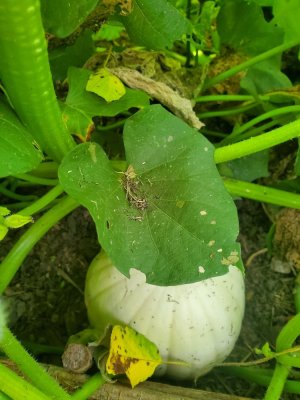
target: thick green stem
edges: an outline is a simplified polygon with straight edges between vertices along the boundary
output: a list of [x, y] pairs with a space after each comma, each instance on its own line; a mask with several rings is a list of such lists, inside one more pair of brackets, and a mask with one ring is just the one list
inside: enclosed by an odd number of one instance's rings
[[300, 194], [296, 194], [285, 191], [247, 182], [237, 180], [228, 178], [224, 178], [224, 184], [228, 191], [233, 195], [254, 200], [277, 205], [285, 207], [300, 209]]
[[4, 291], [11, 281], [25, 258], [34, 246], [49, 229], [70, 212], [80, 205], [70, 197], [67, 196], [62, 199], [34, 223], [19, 239], [4, 259], [0, 265], [0, 295]]
[[269, 111], [254, 118], [241, 126], [234, 131], [234, 136], [235, 136], [239, 135], [255, 125], [267, 119], [273, 118], [278, 116], [287, 114], [292, 113], [299, 113], [300, 111], [300, 106], [298, 105], [294, 105], [292, 106], [282, 107]]
[[251, 101], [255, 101], [259, 100], [262, 101], [269, 101], [271, 96], [267, 95], [258, 95], [256, 100], [256, 98], [254, 96], [250, 95], [238, 95], [240, 94], [234, 95], [226, 94], [224, 95], [205, 95], [197, 97], [192, 100], [196, 102], [196, 103], [219, 102], [238, 102]]
[[246, 61], [208, 80], [204, 85], [204, 90], [205, 90], [223, 81], [244, 70], [245, 70], [254, 65], [269, 58], [282, 53], [282, 52], [299, 44], [299, 39], [285, 43], [265, 52]]
[[25, 201], [36, 200], [37, 198], [37, 196], [33, 195], [24, 195], [18, 194], [13, 191], [12, 191], [1, 185], [0, 186], [0, 193], [8, 198], [9, 198], [20, 201]]
[[6, 400], [10, 399], [17, 400], [51, 400], [51, 398], [47, 396], [28, 382], [19, 376], [8, 368], [0, 363], [0, 373], [1, 391], [6, 394], [0, 393], [0, 400]]
[[260, 135], [256, 137], [250, 138], [246, 140], [219, 148], [215, 150], [215, 160], [216, 164], [228, 161], [255, 153], [272, 147], [279, 144], [300, 136], [300, 119], [266, 133]]
[[[279, 400], [282, 392], [291, 367], [290, 365], [283, 365], [284, 358], [280, 356], [277, 359], [276, 367], [269, 386], [268, 387], [264, 400]], [[291, 348], [294, 342], [300, 334], [300, 314], [297, 314], [283, 327], [278, 336], [276, 342], [276, 352], [280, 352], [286, 349]]]
[[[21, 371], [25, 374], [38, 389], [54, 399], [66, 400], [71, 398], [59, 385], [29, 354], [14, 336], [6, 326], [5, 328], [0, 343], [0, 347], [10, 359], [16, 363]], [[1, 391], [3, 388], [1, 384]], [[21, 395], [19, 399], [23, 398]]]
[[42, 178], [57, 178], [58, 164], [54, 162], [52, 162], [48, 161], [50, 162], [44, 162], [40, 164], [39, 165], [36, 169], [30, 172], [31, 176], [36, 176]]
[[289, 373], [290, 367], [287, 367], [278, 363], [277, 363], [271, 380], [263, 400], [279, 400], [282, 392], [284, 388], [285, 383]]
[[[219, 368], [220, 373], [224, 372], [229, 375], [231, 375], [242, 378], [249, 382], [256, 383], [263, 386], [269, 386], [274, 371], [270, 369], [254, 367], [247, 367], [228, 366]], [[291, 393], [300, 394], [300, 382], [291, 380], [286, 380], [284, 388], [285, 392]]]
[[239, 106], [231, 109], [212, 111], [204, 112], [197, 115], [198, 116], [200, 120], [209, 118], [222, 117], [230, 116], [242, 113], [251, 109], [255, 107], [257, 107], [257, 103], [253, 102], [251, 104], [247, 104], [243, 106]]
[[58, 179], [54, 179], [42, 178], [32, 175], [28, 174], [18, 174], [13, 176], [16, 178], [28, 182], [29, 182], [35, 185], [41, 185], [50, 186], [54, 186], [58, 184]]
[[47, 45], [40, 13], [40, 0], [25, 0], [12, 2], [11, 0], [0, 0], [0, 76], [6, 91], [19, 117], [46, 153], [56, 161], [60, 161], [63, 157], [75, 144], [71, 136], [64, 125], [54, 90], [50, 68], [48, 60]]
[[60, 195], [64, 192], [63, 187], [62, 189], [61, 185], [57, 185], [43, 196], [29, 206], [20, 211], [19, 214], [26, 216], [30, 216], [40, 211], [47, 206]]

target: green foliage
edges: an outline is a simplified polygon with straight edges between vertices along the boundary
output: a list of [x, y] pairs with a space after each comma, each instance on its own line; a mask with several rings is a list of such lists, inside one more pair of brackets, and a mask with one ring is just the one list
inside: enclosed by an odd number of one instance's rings
[[269, 176], [268, 166], [269, 156], [268, 151], [262, 151], [249, 156], [236, 159], [223, 164], [218, 165], [221, 175], [226, 176], [237, 179], [250, 182], [256, 179]]
[[143, 108], [149, 104], [149, 97], [143, 92], [126, 88], [126, 93], [118, 100], [108, 103], [102, 98], [93, 93], [88, 92], [86, 88], [91, 72], [85, 69], [82, 69], [71, 67], [68, 72], [68, 77], [69, 89], [67, 97], [65, 101], [62, 105], [63, 117], [71, 133], [82, 138], [86, 138], [91, 131], [93, 124], [92, 118], [96, 116], [114, 116], [131, 108]]
[[[220, 10], [220, 6], [214, 1], [206, 1], [203, 5], [199, 19], [199, 21], [195, 23], [194, 27], [194, 31], [196, 32], [198, 39], [202, 44], [198, 47], [203, 51], [209, 51], [217, 53], [220, 51], [220, 37], [217, 29], [216, 28], [216, 20]], [[196, 43], [194, 42], [195, 46], [197, 47]]]
[[50, 0], [52, 1], [44, 0], [40, 0], [41, 4], [41, 9], [44, 27], [47, 32], [55, 35], [61, 38], [67, 37], [69, 35], [80, 25], [96, 6], [99, 0]]
[[283, 34], [283, 30], [271, 23], [266, 22], [261, 7], [252, 2], [241, 0], [224, 0], [220, 3], [222, 4], [217, 21], [218, 31], [223, 45], [227, 45], [236, 50], [250, 56], [257, 55], [282, 43]]
[[125, 175], [119, 174], [113, 171], [103, 150], [95, 144], [78, 145], [64, 160], [59, 171], [60, 182], [68, 193], [88, 208], [96, 224], [100, 242], [115, 264], [128, 277], [131, 268], [137, 268], [146, 274], [148, 283], [164, 285], [172, 285], [192, 282], [227, 273], [229, 263], [236, 265], [240, 259], [239, 247], [235, 242], [238, 231], [238, 222], [234, 204], [228, 195], [218, 174], [213, 161], [213, 148], [207, 140], [183, 122], [169, 113], [159, 106], [151, 106], [136, 114], [125, 123], [124, 138], [127, 162], [131, 166]]
[[273, 12], [274, 16], [273, 23], [277, 24], [284, 30], [285, 36], [285, 40], [288, 41], [300, 36], [300, 28], [299, 24], [300, 16], [300, 4], [298, 0], [273, 0]]
[[135, 0], [133, 11], [128, 15], [124, 17], [120, 17], [120, 20], [124, 25], [130, 37], [135, 43], [146, 47], [155, 50], [170, 48], [175, 40], [181, 39], [183, 35], [189, 32], [191, 28], [189, 21], [185, 19], [183, 15], [170, 3], [164, 0], [156, 0], [154, 4], [152, 0]]
[[101, 40], [112, 41], [118, 39], [123, 31], [125, 30], [124, 26], [118, 21], [112, 20], [108, 21], [102, 25], [98, 32], [93, 35], [93, 40], [98, 41], [96, 40]]
[[126, 91], [125, 87], [120, 79], [113, 74], [106, 68], [100, 68], [94, 73], [90, 75], [86, 87], [86, 91], [94, 93], [101, 97], [108, 102], [118, 100], [125, 95]]
[[21, 123], [11, 108], [0, 99], [0, 177], [5, 177], [14, 174], [23, 173], [34, 169], [43, 160], [43, 155], [37, 143], [36, 143], [31, 135]]
[[18, 214], [11, 214], [10, 210], [9, 210], [5, 207], [0, 207], [0, 241], [4, 239], [4, 238], [8, 232], [9, 229], [14, 229], [19, 228], [33, 221], [31, 216], [25, 216]]
[[241, 81], [241, 88], [246, 90], [249, 93], [255, 96], [259, 94], [269, 92], [273, 90], [286, 89], [292, 86], [291, 82], [287, 76], [281, 71], [281, 62], [280, 57], [276, 56], [265, 61], [259, 63], [249, 69], [245, 77]]
[[2, 340], [3, 332], [4, 326], [5, 328], [6, 320], [6, 312], [2, 299], [0, 299], [0, 341]]
[[65, 46], [54, 49], [49, 52], [49, 59], [53, 80], [55, 81], [59, 80], [63, 81], [67, 76], [67, 72], [69, 67], [81, 67], [86, 61], [95, 51], [94, 44], [91, 31], [87, 30], [81, 34], [72, 46]]
[[[248, 182], [268, 175], [268, 149], [288, 141], [294, 154], [296, 141], [291, 140], [299, 137], [299, 69], [292, 48], [300, 43], [299, 18], [299, 0], [211, 0], [207, 1], [165, 0], [135, 0], [132, 12], [125, 15], [114, 15], [93, 35], [79, 27], [98, 4], [98, 0], [22, 0], [11, 7], [11, 0], [1, 0], [0, 5], [0, 58], [1, 90], [8, 100], [0, 102], [0, 164], [1, 194], [16, 202], [31, 199], [30, 195], [15, 193], [20, 179], [53, 185], [46, 162], [39, 167], [44, 158], [60, 163], [59, 178], [68, 196], [54, 203], [63, 192], [60, 185], [20, 212], [10, 214], [7, 207], [0, 208], [0, 239], [5, 236], [9, 228], [15, 228], [31, 221], [29, 210], [41, 211], [50, 208], [19, 240], [1, 264], [0, 291], [5, 289], [33, 245], [61, 218], [78, 206], [77, 201], [89, 210], [96, 224], [100, 243], [122, 273], [129, 276], [131, 268], [137, 268], [145, 274], [148, 282], [161, 285], [190, 283], [226, 273], [230, 263], [242, 268], [239, 246], [236, 242], [238, 223], [235, 206], [228, 193], [278, 205], [300, 208], [299, 178], [279, 180], [273, 184], [284, 191]], [[94, 41], [100, 41], [102, 56], [96, 55], [95, 65], [107, 67], [122, 64], [128, 55], [137, 54], [130, 66], [154, 80], [169, 85], [183, 97], [196, 98], [195, 113], [214, 120], [199, 133], [158, 105], [149, 106], [150, 100], [145, 91], [132, 89], [128, 83], [123, 96], [111, 98], [111, 82], [97, 95], [86, 90], [93, 71], [81, 68], [95, 52]], [[25, 362], [17, 343], [12, 346], [13, 336], [9, 341], [9, 351], [15, 349], [16, 362], [26, 368], [25, 372], [40, 389], [58, 398], [69, 398], [66, 394], [48, 382], [45, 390], [39, 371], [31, 357]], [[281, 353], [267, 399], [278, 400], [291, 365], [299, 367], [299, 358]], [[288, 323], [277, 340], [276, 352], [285, 351], [299, 335], [299, 315]], [[48, 53], [43, 26], [50, 36], [59, 46]], [[181, 101], [172, 108], [180, 115], [187, 115]], [[84, 142], [94, 139], [104, 146], [92, 142], [76, 145], [70, 133]], [[166, 55], [181, 68], [160, 61]], [[300, 158], [298, 153], [294, 172], [300, 175]], [[4, 318], [0, 303], [0, 342]], [[52, 81], [66, 81], [54, 92]], [[74, 43], [66, 37], [75, 31], [78, 38]], [[143, 46], [145, 56], [139, 58], [137, 46]], [[261, 351], [267, 356], [271, 354], [267, 345]], [[225, 180], [220, 177], [215, 164], [223, 162], [218, 168]], [[95, 128], [103, 134], [90, 136]], [[123, 136], [119, 130], [126, 119]], [[212, 135], [211, 144], [204, 135]], [[135, 80], [131, 87], [140, 87]], [[205, 102], [201, 101], [201, 93], [205, 95]], [[125, 146], [126, 160], [122, 157]]]

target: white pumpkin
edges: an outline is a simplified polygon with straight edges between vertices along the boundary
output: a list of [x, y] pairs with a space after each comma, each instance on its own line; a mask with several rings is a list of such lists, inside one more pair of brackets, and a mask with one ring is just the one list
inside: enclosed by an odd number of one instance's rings
[[139, 271], [133, 269], [129, 279], [119, 272], [112, 264], [109, 258], [102, 251], [93, 261], [87, 273], [85, 292], [85, 299], [90, 321], [93, 326], [102, 330], [109, 324], [123, 323], [130, 326], [147, 337], [157, 345], [164, 361], [184, 361], [188, 365], [174, 365], [163, 364], [157, 368], [156, 375], [166, 375], [171, 378], [182, 379], [193, 379], [208, 372], [214, 365], [222, 362], [231, 351], [239, 335], [244, 311], [244, 283], [241, 271], [230, 265], [228, 274], [195, 283], [165, 287], [152, 285], [145, 282], [145, 275]]

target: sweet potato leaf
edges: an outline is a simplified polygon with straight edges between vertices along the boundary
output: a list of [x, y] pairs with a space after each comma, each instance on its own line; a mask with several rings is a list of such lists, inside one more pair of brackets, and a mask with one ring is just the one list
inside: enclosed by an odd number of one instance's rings
[[248, 156], [229, 161], [229, 162], [219, 164], [218, 168], [221, 174], [228, 177], [250, 182], [256, 179], [269, 176], [268, 164], [269, 160], [269, 151], [262, 151]]
[[281, 28], [265, 20], [261, 7], [253, 2], [241, 0], [223, 0], [221, 3], [221, 9], [218, 15], [217, 22], [218, 31], [221, 39], [221, 43], [230, 47], [247, 55], [252, 56], [259, 54], [280, 44], [283, 42], [283, 32]]
[[129, 277], [132, 267], [145, 273], [148, 282], [159, 285], [172, 285], [192, 282], [227, 273], [229, 264], [240, 266], [239, 245], [235, 242], [238, 232], [238, 220], [235, 206], [224, 186], [215, 166], [213, 156], [214, 148], [205, 138], [178, 118], [157, 105], [146, 107], [127, 120], [124, 131], [124, 140], [127, 161], [130, 165], [125, 175], [114, 172], [102, 148], [93, 142], [78, 146], [68, 154], [61, 164], [59, 171], [60, 182], [68, 193], [88, 208], [96, 224], [99, 240], [102, 246], [122, 273]]
[[92, 118], [96, 116], [105, 116], [109, 117], [114, 116], [131, 108], [143, 108], [149, 104], [149, 96], [144, 92], [127, 88], [125, 94], [118, 100], [107, 102], [102, 98], [93, 93], [86, 91], [86, 85], [92, 72], [85, 69], [71, 67], [68, 71], [68, 75], [69, 91], [64, 105], [62, 106], [64, 119], [71, 133], [76, 135], [84, 140], [92, 130], [93, 124]]
[[81, 34], [72, 46], [64, 47], [60, 47], [55, 49], [49, 50], [49, 59], [52, 75], [54, 81], [59, 80], [64, 80], [67, 76], [67, 72], [69, 67], [81, 67], [86, 61], [94, 52], [94, 42], [91, 36], [91, 31], [87, 30]]
[[261, 94], [276, 90], [282, 89], [286, 89], [292, 86], [291, 82], [287, 76], [281, 71], [281, 62], [280, 57], [276, 56], [268, 59], [255, 65], [248, 69], [247, 73], [242, 79], [240, 84], [242, 89], [255, 96]]
[[156, 0], [155, 2], [152, 0], [135, 0], [132, 12], [126, 16], [120, 16], [119, 19], [124, 25], [132, 41], [137, 44], [156, 50], [167, 48], [170, 48], [175, 40], [179, 39], [191, 29], [189, 21], [169, 2], [165, 0]]
[[43, 160], [43, 155], [37, 144], [31, 135], [21, 123], [10, 107], [0, 100], [0, 177], [10, 176], [9, 175], [27, 172], [35, 168]]
[[79, 26], [92, 11], [98, 3], [98, 0], [41, 0], [41, 10], [44, 26], [46, 31], [55, 35], [61, 38], [67, 37], [69, 35]]
[[300, 9], [299, 5], [300, 5], [298, 0], [274, 0], [273, 5], [273, 10], [274, 18], [272, 22], [277, 25], [281, 27], [284, 31], [286, 41], [293, 40], [300, 36], [300, 27], [299, 23], [300, 17]]

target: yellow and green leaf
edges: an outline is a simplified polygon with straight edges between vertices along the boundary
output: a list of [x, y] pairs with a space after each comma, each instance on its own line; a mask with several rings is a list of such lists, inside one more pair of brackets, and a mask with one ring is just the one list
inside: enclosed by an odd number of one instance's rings
[[112, 330], [110, 342], [110, 349], [106, 365], [107, 373], [114, 375], [126, 374], [130, 382], [132, 387], [152, 376], [157, 366], [161, 364], [162, 360], [156, 345], [144, 336], [128, 326], [123, 326], [115, 325]]
[[122, 82], [118, 77], [114, 75], [106, 68], [101, 68], [95, 73], [90, 75], [89, 79], [86, 86], [86, 90], [94, 93], [103, 98], [108, 102], [114, 101], [115, 100], [119, 100], [124, 94], [125, 96], [126, 91], [125, 87]]

